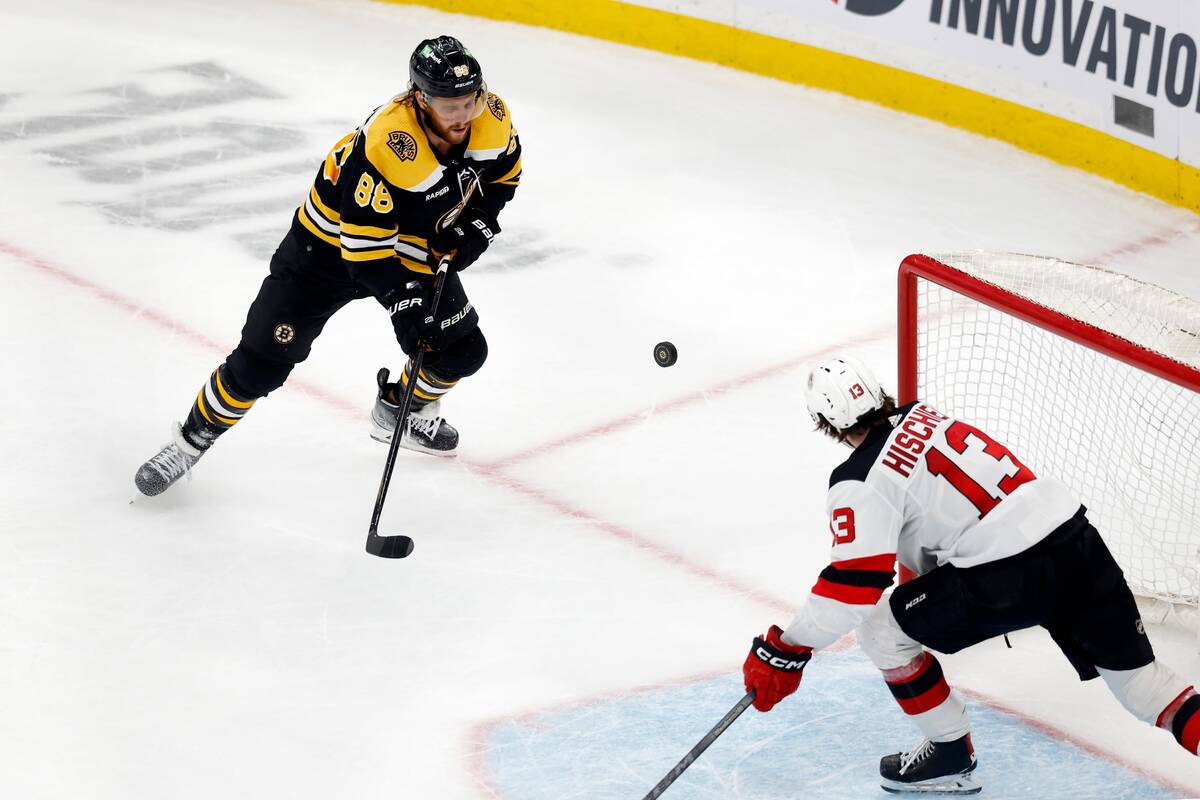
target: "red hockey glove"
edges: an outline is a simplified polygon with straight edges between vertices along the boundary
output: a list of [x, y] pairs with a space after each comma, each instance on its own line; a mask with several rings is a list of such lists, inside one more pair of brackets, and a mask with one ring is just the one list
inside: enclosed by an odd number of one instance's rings
[[761, 712], [769, 711], [777, 703], [797, 689], [801, 681], [803, 669], [811, 658], [812, 648], [785, 643], [781, 638], [783, 631], [778, 625], [772, 625], [765, 637], [755, 638], [743, 668], [746, 691], [755, 691], [754, 707]]

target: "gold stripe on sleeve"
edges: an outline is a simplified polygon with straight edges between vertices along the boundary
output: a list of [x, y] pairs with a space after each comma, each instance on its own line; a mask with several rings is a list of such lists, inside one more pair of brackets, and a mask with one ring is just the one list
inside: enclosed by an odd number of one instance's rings
[[340, 213], [332, 209], [323, 202], [320, 197], [315, 185], [310, 189], [310, 199], [317, 210], [331, 223], [335, 225], [340, 224]]
[[496, 183], [504, 183], [511, 180], [516, 176], [520, 174], [522, 170], [522, 164], [523, 158], [518, 158], [517, 162], [509, 172], [500, 178], [491, 182]]
[[423, 262], [419, 262], [403, 256], [399, 256], [399, 260], [404, 267], [412, 271], [424, 274], [433, 274], [432, 268], [427, 264]]
[[347, 261], [358, 262], [376, 261], [394, 258], [395, 252], [393, 248], [389, 247], [385, 249], [376, 249], [361, 251], [353, 251], [342, 248], [342, 258]]
[[422, 249], [428, 249], [428, 243], [427, 238], [413, 235], [399, 234], [397, 237], [398, 241], [419, 247]]
[[372, 226], [351, 224], [343, 222], [341, 225], [341, 232], [349, 235], [374, 239], [387, 239], [397, 234], [398, 227], [394, 226], [387, 228]]
[[321, 240], [335, 247], [340, 247], [340, 240], [336, 237], [329, 234], [320, 229], [310, 218], [305, 208], [302, 205], [298, 210], [297, 215], [300, 222], [308, 231]]

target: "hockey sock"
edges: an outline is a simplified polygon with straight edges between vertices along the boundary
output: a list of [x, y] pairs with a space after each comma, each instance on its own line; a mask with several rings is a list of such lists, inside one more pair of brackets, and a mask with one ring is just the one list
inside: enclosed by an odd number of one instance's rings
[[1193, 687], [1189, 686], [1165, 708], [1158, 718], [1157, 726], [1171, 731], [1179, 743], [1190, 752], [1196, 755], [1200, 739], [1200, 699]]
[[960, 738], [970, 730], [965, 707], [960, 698], [952, 692], [944, 677], [940, 663], [930, 652], [924, 651], [907, 664], [897, 668], [883, 670], [883, 675], [890, 691], [904, 712], [912, 717], [926, 738], [936, 742], [945, 742]]
[[256, 398], [251, 397], [234, 387], [227, 374], [226, 366], [222, 364], [211, 375], [208, 381], [199, 391], [183, 427], [183, 434], [192, 445], [205, 451], [219, 436], [238, 422], [254, 404]]
[[[458, 381], [441, 378], [427, 367], [423, 367], [419, 372], [412, 402], [412, 409], [417, 410], [437, 400], [455, 386]], [[406, 364], [397, 389], [398, 394], [408, 386], [413, 366], [411, 359]]]
[[1142, 667], [1126, 670], [1111, 670], [1097, 666], [1098, 672], [1114, 695], [1128, 711], [1141, 720], [1170, 730], [1170, 722], [1162, 724], [1164, 711], [1191, 689], [1187, 681], [1156, 659]]

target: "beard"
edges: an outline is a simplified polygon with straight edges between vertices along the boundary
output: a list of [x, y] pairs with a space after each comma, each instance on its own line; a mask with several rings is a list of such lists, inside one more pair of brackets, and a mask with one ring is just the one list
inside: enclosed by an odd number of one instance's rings
[[461, 144], [465, 139], [470, 130], [470, 122], [464, 122], [459, 124], [457, 132], [450, 126], [444, 123], [431, 113], [427, 113], [426, 118], [432, 131], [440, 138], [450, 144], [455, 145]]

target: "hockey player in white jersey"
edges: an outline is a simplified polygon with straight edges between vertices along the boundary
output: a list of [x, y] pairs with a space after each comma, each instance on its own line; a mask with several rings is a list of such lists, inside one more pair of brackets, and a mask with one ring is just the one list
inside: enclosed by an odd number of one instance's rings
[[[947, 684], [933, 650], [950, 654], [995, 636], [1038, 625], [1045, 627], [1084, 681], [1101, 676], [1118, 700], [1137, 718], [1172, 732], [1179, 743], [1194, 754], [1200, 741], [1200, 698], [1191, 685], [1155, 659], [1132, 595], [1121, 572], [1077, 497], [1055, 477], [1036, 474], [985, 432], [919, 401], [897, 408], [865, 364], [844, 355], [815, 368], [808, 377], [806, 404], [818, 428], [854, 450], [831, 474], [826, 507], [833, 540], [831, 564], [821, 572], [806, 602], [786, 630], [775, 626], [754, 641], [744, 666], [745, 687], [756, 692], [754, 707], [765, 712], [796, 689], [813, 650], [825, 647], [852, 630], [903, 711], [914, 721], [925, 739], [914, 749], [881, 758], [882, 788], [894, 792], [979, 793], [968, 715], [962, 700]], [[902, 583], [885, 599], [898, 564]]]

